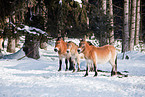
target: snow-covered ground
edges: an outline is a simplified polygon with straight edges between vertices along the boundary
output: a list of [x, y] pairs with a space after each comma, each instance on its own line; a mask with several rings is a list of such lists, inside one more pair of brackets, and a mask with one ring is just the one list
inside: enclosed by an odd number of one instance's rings
[[[17, 59], [23, 56], [23, 52], [22, 50], [20, 55], [17, 55], [17, 54], [12, 57], [15, 59], [0, 59], [0, 97], [145, 97], [145, 54], [137, 52], [128, 52], [127, 55], [129, 56], [129, 60], [122, 60], [122, 55], [120, 52], [118, 55], [118, 71], [119, 71], [124, 74], [128, 74], [128, 77], [119, 78], [115, 76], [113, 77], [110, 76], [111, 66], [109, 63], [101, 65], [99, 63], [98, 68], [99, 70], [108, 71], [108, 73], [102, 72], [98, 72], [98, 76], [93, 78], [94, 72], [89, 72], [89, 76], [88, 77], [84, 77], [82, 76], [86, 73], [84, 71], [82, 72], [76, 72], [72, 73], [72, 71], [65, 71], [65, 66], [63, 61], [63, 70], [59, 72], [57, 71], [58, 69], [58, 55], [53, 50], [54, 46], [48, 45], [48, 49], [47, 51], [40, 49], [40, 52], [41, 58], [37, 60], [29, 58], [26, 57], [18, 61]], [[85, 70], [85, 60], [81, 58], [81, 70]]]

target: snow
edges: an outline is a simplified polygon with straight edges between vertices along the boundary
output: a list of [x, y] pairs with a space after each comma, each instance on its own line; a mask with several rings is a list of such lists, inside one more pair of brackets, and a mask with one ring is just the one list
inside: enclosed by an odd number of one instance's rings
[[[14, 24], [11, 22], [9, 23], [14, 26], [17, 30], [28, 32], [30, 34], [38, 35], [42, 34], [46, 36], [49, 35], [47, 33], [38, 28], [29, 26], [22, 24], [20, 25], [25, 27], [22, 28], [18, 27]], [[16, 32], [15, 31], [15, 33], [16, 33]]]
[[[80, 40], [75, 38], [69, 38], [66, 40], [64, 41], [67, 42], [71, 41], [75, 43], [75, 44], [79, 46]], [[88, 41], [92, 43], [93, 45], [98, 46], [99, 46], [99, 44], [98, 40], [94, 39], [96, 40], [92, 40], [86, 39], [86, 41]]]
[[[53, 51], [54, 47], [54, 46], [48, 44], [48, 46], [47, 50], [44, 50], [40, 49], [40, 52], [41, 58], [37, 60], [29, 58], [26, 57], [18, 61], [17, 59], [23, 56], [24, 52], [21, 50], [15, 54], [13, 54], [9, 55], [13, 58], [0, 59], [0, 97], [145, 97], [145, 54], [143, 53], [138, 52], [134, 51], [125, 53], [129, 56], [129, 60], [122, 60], [122, 53], [118, 53], [118, 71], [119, 71], [124, 74], [128, 74], [128, 77], [119, 78], [115, 76], [111, 78], [110, 70], [111, 72], [111, 66], [109, 63], [105, 64], [102, 65], [98, 64], [98, 68], [99, 70], [108, 71], [108, 73], [102, 72], [98, 72], [98, 76], [93, 78], [94, 72], [89, 72], [89, 76], [87, 77], [83, 77], [85, 73], [85, 71], [72, 73], [72, 71], [65, 71], [65, 69], [64, 60], [62, 65], [63, 69], [62, 71], [58, 72], [58, 54]], [[85, 70], [85, 60], [81, 58], [81, 64], [80, 66], [81, 70]], [[51, 43], [49, 44], [53, 44], [55, 43]]]
[[25, 56], [25, 53], [22, 48], [20, 50], [13, 54], [3, 55], [3, 59], [17, 59], [22, 57]]
[[77, 1], [79, 4], [82, 9], [82, 1], [80, 0], [75, 0], [73, 1]]

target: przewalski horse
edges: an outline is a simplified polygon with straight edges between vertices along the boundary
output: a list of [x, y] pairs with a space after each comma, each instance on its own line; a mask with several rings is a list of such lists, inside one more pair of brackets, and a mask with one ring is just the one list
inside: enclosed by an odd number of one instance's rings
[[59, 56], [59, 70], [57, 71], [61, 71], [62, 63], [62, 59], [65, 58], [66, 70], [67, 72], [68, 68], [68, 60], [70, 65], [69, 67], [69, 70], [73, 70], [73, 65], [71, 59], [71, 57], [67, 54], [66, 50], [67, 52], [67, 43], [63, 41], [64, 40], [60, 37], [58, 37], [56, 41], [54, 51], [57, 52], [58, 52]]
[[110, 63], [112, 66], [111, 76], [116, 75], [117, 73], [117, 65], [116, 61], [117, 63], [116, 51], [115, 47], [110, 45], [106, 45], [101, 47], [96, 47], [92, 45], [90, 45], [85, 41], [87, 40], [84, 40], [80, 41], [80, 42], [78, 50], [79, 53], [83, 53], [85, 58], [87, 62], [86, 72], [85, 76], [88, 76], [89, 68], [88, 64], [89, 64], [90, 61], [92, 63], [93, 62], [95, 74], [94, 76], [97, 76], [97, 64], [104, 64], [108, 62], [110, 62]]
[[78, 70], [76, 71], [80, 71], [80, 57], [77, 50], [78, 50], [78, 46], [73, 42], [72, 43], [71, 41], [67, 43], [67, 53], [71, 56], [74, 66], [73, 72], [75, 72], [76, 66], [76, 62], [78, 66]]
[[4, 49], [3, 48], [2, 44], [3, 42], [3, 37], [0, 36], [0, 50]]

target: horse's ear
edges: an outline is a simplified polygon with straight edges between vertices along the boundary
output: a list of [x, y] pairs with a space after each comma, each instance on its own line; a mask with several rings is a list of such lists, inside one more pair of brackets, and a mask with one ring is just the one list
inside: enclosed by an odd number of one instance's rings
[[56, 41], [60, 41], [61, 39], [61, 37], [58, 37]]
[[61, 41], [62, 39], [64, 42], [64, 38], [61, 37]]
[[86, 41], [86, 36], [85, 34], [84, 41]]

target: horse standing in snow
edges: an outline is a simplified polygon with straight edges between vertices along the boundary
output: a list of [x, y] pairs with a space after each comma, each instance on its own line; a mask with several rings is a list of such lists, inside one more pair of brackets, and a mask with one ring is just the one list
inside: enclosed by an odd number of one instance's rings
[[0, 36], [0, 50], [4, 49], [3, 48], [2, 44], [3, 42], [3, 37]]
[[74, 43], [70, 41], [70, 42], [67, 43], [67, 53], [71, 56], [74, 66], [73, 72], [75, 72], [76, 66], [75, 66], [77, 62], [78, 67], [78, 70], [76, 71], [80, 71], [80, 57], [77, 50], [78, 50], [78, 46]]
[[78, 50], [79, 53], [83, 53], [85, 58], [87, 62], [86, 72], [85, 76], [88, 76], [89, 68], [88, 64], [89, 64], [90, 61], [92, 63], [93, 62], [95, 74], [94, 76], [97, 76], [97, 64], [104, 64], [108, 62], [110, 62], [110, 63], [112, 66], [111, 76], [116, 75], [117, 73], [117, 65], [116, 61], [117, 63], [116, 51], [115, 47], [110, 45], [106, 45], [101, 47], [97, 47], [90, 45], [86, 42], [86, 39], [81, 41], [80, 42]]
[[62, 63], [62, 59], [65, 58], [66, 70], [67, 72], [68, 68], [68, 60], [70, 65], [69, 67], [69, 70], [73, 70], [73, 66], [71, 58], [69, 54], [67, 54], [66, 50], [67, 52], [67, 43], [63, 41], [64, 40], [60, 37], [58, 37], [56, 41], [54, 51], [57, 52], [58, 52], [59, 56], [59, 70], [57, 71], [61, 71]]

